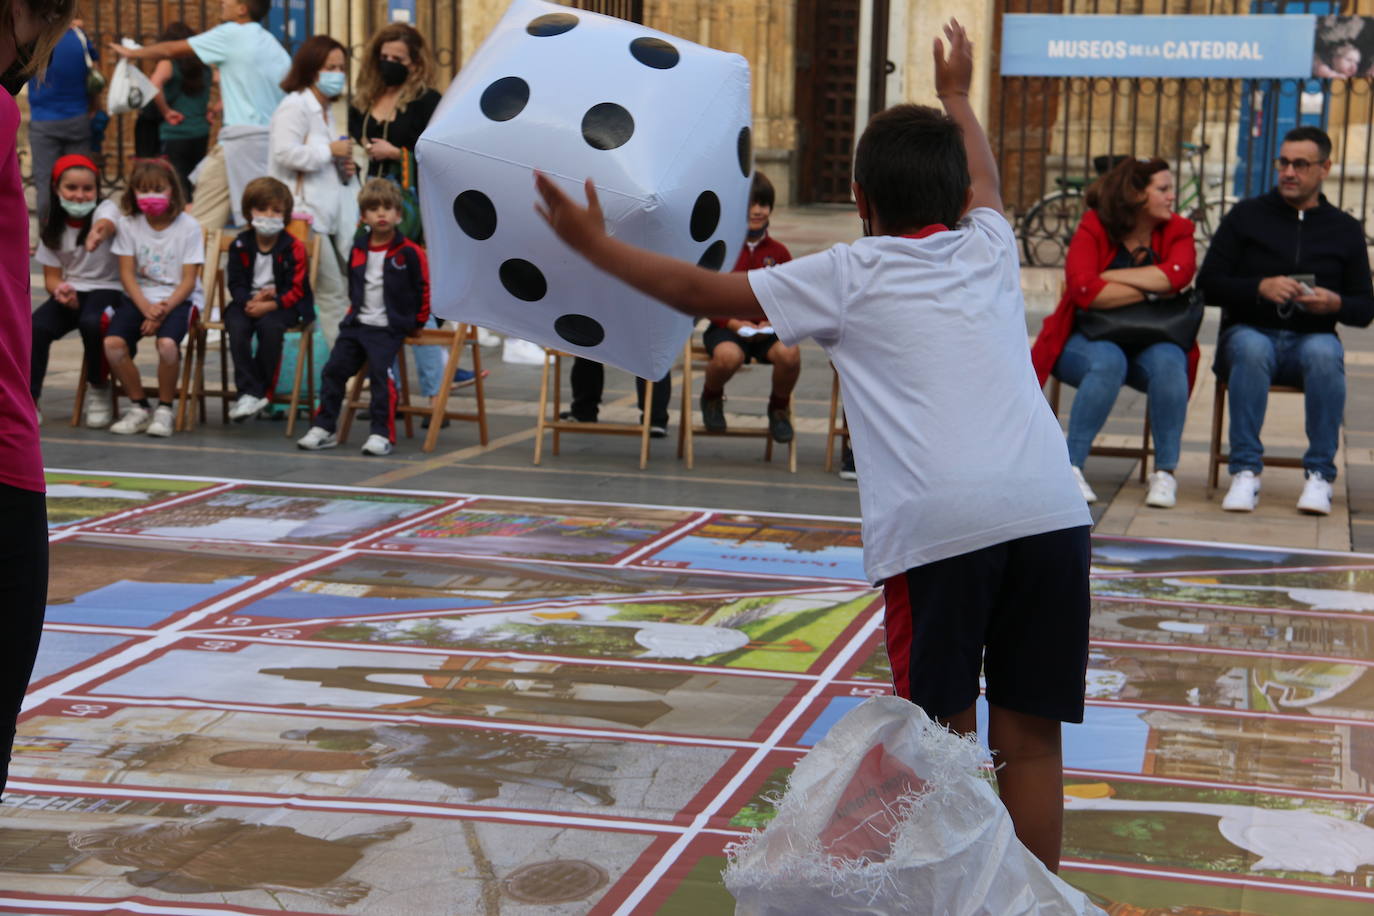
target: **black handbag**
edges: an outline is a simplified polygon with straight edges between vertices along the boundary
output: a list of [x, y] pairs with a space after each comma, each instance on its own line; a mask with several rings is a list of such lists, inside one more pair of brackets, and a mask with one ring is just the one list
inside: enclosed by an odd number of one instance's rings
[[1194, 288], [1167, 298], [1158, 298], [1116, 308], [1082, 310], [1076, 315], [1075, 329], [1091, 340], [1107, 340], [1127, 349], [1140, 349], [1159, 342], [1172, 342], [1187, 352], [1194, 344], [1203, 318], [1204, 302], [1200, 291]]

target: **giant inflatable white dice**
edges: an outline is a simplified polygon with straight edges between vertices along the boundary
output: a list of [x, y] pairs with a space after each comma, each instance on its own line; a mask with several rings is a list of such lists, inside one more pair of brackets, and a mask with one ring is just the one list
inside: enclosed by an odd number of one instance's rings
[[717, 51], [622, 20], [535, 0], [517, 0], [451, 86], [417, 145], [421, 206], [430, 263], [433, 310], [440, 316], [502, 331], [658, 380], [670, 369], [690, 331], [692, 321], [594, 268], [565, 246], [535, 211], [534, 169], [545, 172], [581, 203], [585, 178], [594, 179], [610, 233], [639, 246], [718, 270], [730, 270], [745, 238], [752, 160], [749, 72], [743, 57]]

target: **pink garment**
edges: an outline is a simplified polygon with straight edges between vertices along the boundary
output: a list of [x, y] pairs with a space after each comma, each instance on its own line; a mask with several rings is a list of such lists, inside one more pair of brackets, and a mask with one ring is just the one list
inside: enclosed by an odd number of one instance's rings
[[32, 312], [28, 239], [29, 217], [21, 182], [16, 143], [20, 117], [18, 106], [8, 92], [0, 88], [0, 483], [32, 491], [45, 492], [38, 424], [29, 384], [32, 337]]

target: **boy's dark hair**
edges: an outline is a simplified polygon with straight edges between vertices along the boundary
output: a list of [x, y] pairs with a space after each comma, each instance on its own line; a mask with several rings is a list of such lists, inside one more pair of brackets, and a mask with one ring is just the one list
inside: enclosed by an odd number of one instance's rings
[[[65, 212], [58, 201], [58, 188], [61, 175], [51, 180], [48, 215], [40, 229], [39, 239], [42, 245], [54, 251], [59, 251], [62, 242], [62, 238], [71, 218]], [[94, 211], [82, 219], [76, 240], [78, 246], [83, 246], [94, 221]], [[66, 167], [62, 174], [77, 168], [92, 172], [95, 183], [97, 206], [102, 199], [99, 170], [80, 165]]]
[[937, 108], [903, 103], [889, 108], [871, 118], [859, 141], [855, 156], [854, 180], [864, 191], [870, 206], [882, 222], [883, 231], [891, 233], [938, 224], [953, 227], [963, 215], [971, 182], [962, 133], [957, 123]]
[[775, 190], [773, 184], [764, 173], [756, 170], [753, 176], [750, 197], [750, 206], [757, 204], [769, 208], [769, 210], [773, 209], [775, 200]]
[[289, 71], [280, 84], [282, 90], [289, 93], [306, 89], [313, 86], [332, 52], [337, 49], [343, 53], [346, 62], [348, 57], [347, 50], [340, 42], [330, 36], [318, 34], [306, 39], [300, 46], [293, 57]]
[[120, 208], [126, 215], [136, 216], [140, 213], [137, 203], [137, 192], [149, 189], [155, 184], [166, 183], [169, 187], [169, 212], [175, 217], [184, 212], [186, 207], [186, 198], [184, 188], [175, 170], [167, 160], [162, 158], [136, 159], [129, 175], [126, 188], [120, 199]]
[[280, 209], [284, 219], [290, 220], [294, 207], [294, 200], [291, 190], [280, 180], [266, 176], [262, 176], [251, 181], [245, 186], [242, 201], [242, 213], [245, 221], [251, 224], [252, 218], [251, 209], [265, 210], [272, 208]]
[[1317, 127], [1308, 125], [1295, 128], [1287, 132], [1283, 138], [1283, 142], [1295, 142], [1312, 141], [1318, 148], [1319, 162], [1324, 162], [1329, 159], [1332, 148], [1332, 141], [1326, 132]]
[[1093, 183], [1085, 193], [1084, 202], [1087, 207], [1096, 211], [1110, 241], [1118, 245], [1135, 227], [1137, 217], [1145, 203], [1145, 192], [1156, 174], [1171, 169], [1167, 161], [1156, 157], [1145, 159], [1126, 157]]
[[390, 208], [399, 212], [403, 210], [403, 200], [399, 186], [393, 181], [383, 178], [373, 178], [366, 182], [359, 193], [358, 200], [360, 212], [364, 214], [370, 210], [380, 208]]
[[270, 10], [271, 4], [271, 0], [239, 0], [246, 9], [249, 16], [252, 20], [260, 22], [266, 17]]

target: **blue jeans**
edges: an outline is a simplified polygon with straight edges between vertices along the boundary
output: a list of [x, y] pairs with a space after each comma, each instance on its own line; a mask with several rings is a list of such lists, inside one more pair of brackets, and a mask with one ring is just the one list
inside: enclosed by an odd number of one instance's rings
[[1228, 327], [1219, 338], [1215, 372], [1227, 382], [1230, 397], [1229, 470], [1232, 475], [1247, 469], [1259, 475], [1263, 469], [1263, 450], [1260, 438], [1271, 383], [1296, 386], [1304, 390], [1306, 431], [1309, 447], [1303, 458], [1304, 470], [1319, 472], [1328, 482], [1336, 479], [1335, 459], [1346, 394], [1342, 343], [1334, 333], [1307, 333], [1267, 329], [1238, 324]]
[[1177, 467], [1189, 394], [1186, 353], [1174, 343], [1157, 343], [1129, 355], [1118, 344], [1103, 340], [1091, 341], [1076, 331], [1070, 336], [1054, 368], [1055, 377], [1077, 389], [1068, 426], [1067, 443], [1071, 464], [1081, 469], [1089, 454], [1094, 439], [1105, 423], [1123, 383], [1148, 395], [1147, 409], [1153, 435], [1156, 469], [1172, 471]]

